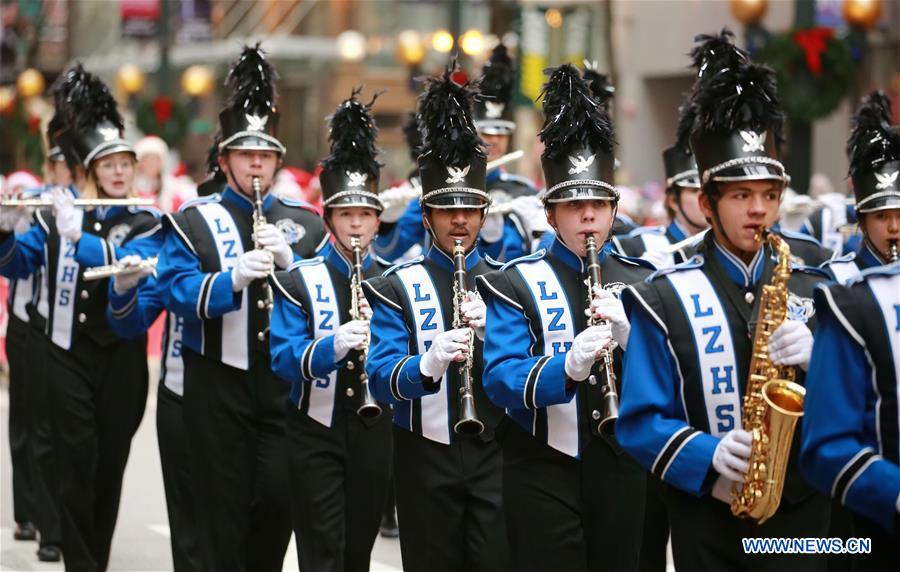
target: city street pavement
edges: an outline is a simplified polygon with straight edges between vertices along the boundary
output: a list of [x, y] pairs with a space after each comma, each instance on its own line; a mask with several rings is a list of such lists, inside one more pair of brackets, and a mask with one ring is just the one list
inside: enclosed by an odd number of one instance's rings
[[[156, 388], [153, 383], [142, 423], [132, 443], [131, 453], [126, 471], [118, 522], [113, 542], [109, 570], [143, 572], [172, 570], [167, 516], [155, 427]], [[18, 542], [13, 539], [14, 522], [12, 508], [11, 469], [8, 436], [8, 393], [5, 384], [0, 393], [0, 501], [0, 571], [64, 570], [63, 565], [39, 562], [35, 554], [38, 546], [36, 542]], [[371, 571], [398, 571], [402, 569], [398, 539], [385, 539], [378, 536], [372, 556]], [[284, 570], [298, 570], [296, 549], [292, 538], [284, 563]]]

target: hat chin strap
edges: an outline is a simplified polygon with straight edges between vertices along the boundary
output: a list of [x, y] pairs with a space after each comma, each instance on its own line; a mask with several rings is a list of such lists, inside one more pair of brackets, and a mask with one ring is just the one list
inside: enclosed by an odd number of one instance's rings
[[702, 229], [707, 226], [704, 224], [698, 224], [693, 220], [687, 216], [683, 208], [681, 200], [682, 192], [680, 186], [676, 192], [676, 207], [678, 212], [687, 223], [693, 227], [697, 229]]

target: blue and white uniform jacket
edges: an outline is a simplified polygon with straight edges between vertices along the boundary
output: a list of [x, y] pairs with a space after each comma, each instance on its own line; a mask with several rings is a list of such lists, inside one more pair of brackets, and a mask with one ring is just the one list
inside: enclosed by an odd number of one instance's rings
[[802, 440], [801, 467], [805, 476], [821, 491], [830, 495], [855, 512], [889, 530], [896, 529], [898, 518], [896, 504], [900, 491], [900, 314], [900, 263], [868, 270], [847, 286], [838, 285], [820, 286], [814, 294], [819, 320], [808, 377]]
[[[584, 310], [588, 307], [587, 270], [585, 262], [557, 238], [551, 244], [550, 248], [508, 263], [499, 271], [478, 278], [477, 285], [487, 305], [484, 384], [488, 397], [525, 430], [541, 442], [572, 457], [578, 457], [591, 441], [599, 436], [597, 424], [603, 401], [601, 390], [603, 377], [598, 364], [589, 379], [579, 384], [567, 377], [564, 368], [565, 356], [576, 335], [588, 327]], [[601, 274], [604, 287], [618, 293], [627, 284], [641, 280], [652, 272], [652, 266], [642, 260], [628, 259], [604, 249], [601, 254]], [[622, 350], [617, 349], [614, 355], [619, 378]]]
[[[653, 252], [665, 249], [687, 238], [687, 233], [677, 221], [672, 221], [667, 227], [641, 227], [624, 236], [613, 236], [612, 243], [619, 254], [630, 257], [641, 257], [647, 252]], [[668, 267], [681, 262], [687, 258], [681, 250], [669, 255]]]
[[[9, 280], [8, 311], [11, 317], [25, 323], [30, 321], [41, 294], [40, 290], [44, 274], [40, 268], [32, 275], [25, 278]], [[52, 191], [52, 187], [46, 186], [23, 190], [21, 194], [22, 198], [37, 198]], [[20, 233], [26, 232], [30, 224], [35, 224], [33, 215], [30, 221], [23, 219], [17, 227], [15, 232]], [[45, 328], [46, 317], [45, 313], [41, 329]]]
[[[365, 374], [365, 364], [361, 361], [362, 353], [352, 349], [340, 362], [334, 358], [334, 335], [341, 324], [350, 321], [352, 263], [333, 244], [323, 250], [323, 256], [294, 263], [287, 271], [277, 272], [271, 280], [274, 294], [274, 305], [272, 313], [270, 346], [273, 371], [291, 384], [290, 399], [295, 408], [322, 425], [330, 427], [356, 413], [360, 404], [359, 395], [360, 380]], [[387, 267], [367, 253], [362, 260], [364, 277], [379, 276]], [[367, 424], [374, 424], [378, 419], [362, 419]]]
[[[157, 277], [151, 275], [141, 282], [139, 286], [121, 294], [115, 292], [110, 281], [107, 320], [112, 330], [125, 339], [143, 336], [165, 309]], [[181, 351], [184, 320], [173, 313], [166, 313], [165, 328], [161, 350], [163, 357], [160, 374], [160, 382], [178, 396], [183, 396], [183, 374], [184, 370]]]
[[[774, 262], [767, 247], [759, 250], [749, 266], [719, 245], [708, 232], [694, 258], [673, 268], [660, 270], [641, 283], [628, 287], [622, 298], [630, 318], [631, 329], [624, 366], [623, 388], [616, 431], [620, 444], [657, 477], [682, 490], [699, 496], [708, 493], [717, 475], [712, 466], [713, 453], [721, 437], [731, 430], [742, 428], [742, 401], [745, 394], [758, 301], [762, 286], [770, 281]], [[813, 287], [828, 277], [818, 269], [793, 266], [788, 285], [788, 319], [799, 320], [814, 329]], [[799, 502], [813, 492], [800, 477], [796, 459], [800, 439], [794, 439], [783, 496], [789, 502]], [[797, 368], [797, 382], [803, 384], [803, 371]]]
[[[422, 223], [423, 209], [418, 200], [413, 200], [399, 220], [392, 224], [383, 224], [375, 243], [375, 251], [378, 256], [390, 261], [396, 261], [416, 245], [422, 245], [423, 250], [427, 250], [430, 245], [430, 236]], [[531, 237], [525, 237], [524, 226], [512, 212], [504, 216], [504, 224], [502, 236], [496, 242], [489, 242], [479, 239], [478, 248], [481, 254], [502, 262], [514, 259], [530, 252]], [[538, 192], [526, 178], [507, 173], [500, 168], [488, 174], [486, 181], [487, 191], [493, 196], [500, 192], [512, 198], [525, 195], [534, 196]]]
[[[158, 270], [160, 289], [165, 307], [183, 319], [182, 344], [198, 354], [241, 370], [248, 370], [256, 358], [269, 361], [269, 347], [266, 333], [269, 323], [264, 280], [257, 280], [239, 292], [232, 292], [231, 272], [244, 252], [253, 249], [252, 230], [253, 201], [230, 188], [223, 192], [186, 203], [177, 214], [165, 215], [167, 233]], [[266, 219], [282, 231], [293, 251], [295, 260], [312, 256], [328, 242], [323, 221], [308, 204], [267, 195], [262, 203]]]
[[60, 237], [57, 232], [55, 217], [50, 208], [36, 210], [34, 217], [35, 222], [27, 232], [18, 236], [0, 234], [0, 274], [12, 278], [25, 278], [42, 268], [47, 277], [47, 293], [48, 312], [46, 330], [53, 344], [68, 350], [78, 336], [87, 336], [101, 346], [108, 346], [119, 338], [107, 325], [106, 315], [108, 280], [84, 281], [81, 272], [87, 268], [111, 264], [127, 255], [134, 254], [147, 258], [158, 253], [162, 238], [159, 213], [156, 209], [135, 207], [100, 207], [84, 212], [82, 236], [77, 243]]
[[863, 271], [885, 265], [886, 263], [879, 254], [874, 251], [864, 240], [859, 246], [858, 250], [847, 254], [843, 256], [834, 258], [823, 263], [820, 267], [828, 273], [838, 283], [845, 284], [858, 279]]
[[[394, 411], [394, 423], [401, 428], [438, 443], [447, 444], [456, 439], [453, 428], [457, 420], [460, 382], [459, 363], [451, 363], [443, 377], [439, 380], [423, 377], [419, 365], [422, 357], [438, 334], [451, 329], [453, 321], [453, 259], [436, 246], [432, 246], [424, 257], [391, 268], [381, 276], [367, 280], [363, 283], [367, 299], [372, 306], [371, 341], [366, 369], [373, 394], [379, 401], [392, 404]], [[475, 337], [472, 376], [477, 415], [486, 427], [480, 438], [487, 441], [493, 438], [495, 429], [503, 417], [503, 412], [489, 401], [482, 388], [482, 343]], [[500, 266], [481, 257], [476, 248], [465, 257], [469, 290], [474, 290], [476, 277], [496, 269]]]

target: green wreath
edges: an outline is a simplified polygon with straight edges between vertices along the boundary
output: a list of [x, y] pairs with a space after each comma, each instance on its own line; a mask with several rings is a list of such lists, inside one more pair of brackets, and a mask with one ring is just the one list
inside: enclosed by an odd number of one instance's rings
[[159, 96], [151, 99], [144, 99], [138, 103], [136, 118], [138, 128], [146, 135], [155, 135], [161, 138], [171, 147], [176, 146], [184, 137], [188, 131], [190, 120], [187, 107], [169, 96]]
[[807, 30], [794, 30], [773, 36], [755, 56], [756, 60], [769, 65], [775, 70], [783, 107], [790, 118], [810, 123], [829, 114], [836, 109], [851, 86], [853, 75], [853, 59], [850, 46], [844, 41], [834, 37], [832, 31], [826, 28], [816, 28]]

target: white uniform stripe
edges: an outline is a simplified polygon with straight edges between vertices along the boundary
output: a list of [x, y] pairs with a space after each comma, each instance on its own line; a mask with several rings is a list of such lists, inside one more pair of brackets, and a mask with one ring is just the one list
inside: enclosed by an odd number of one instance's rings
[[73, 335], [74, 323], [74, 310], [78, 276], [80, 267], [74, 258], [76, 247], [74, 243], [68, 239], [60, 237], [57, 270], [55, 281], [56, 286], [53, 317], [53, 326], [51, 334], [51, 342], [64, 349], [70, 349]]
[[[323, 337], [335, 334], [340, 324], [340, 315], [334, 288], [325, 263], [299, 266], [297, 269], [305, 285], [314, 310], [312, 313], [313, 333], [317, 345]], [[333, 418], [335, 394], [337, 382], [337, 370], [331, 372], [324, 378], [315, 379], [310, 385], [307, 415], [324, 426], [331, 427]], [[309, 377], [312, 377], [312, 353], [315, 348], [311, 348], [309, 355]]]

